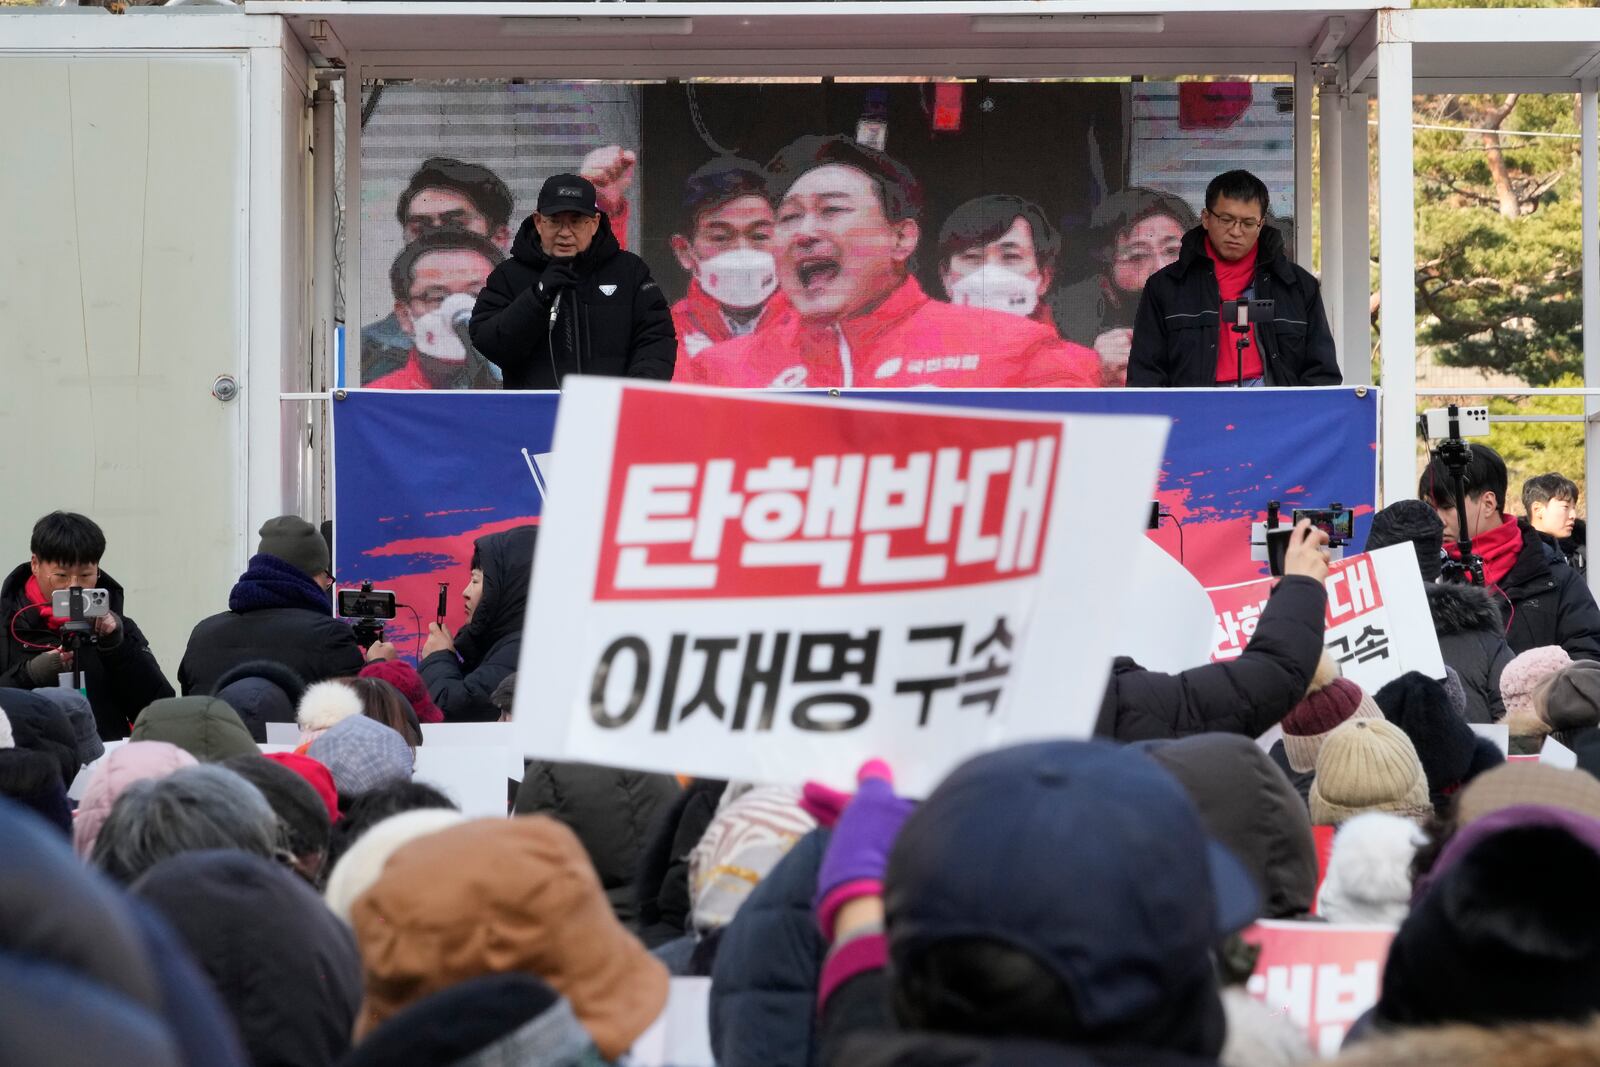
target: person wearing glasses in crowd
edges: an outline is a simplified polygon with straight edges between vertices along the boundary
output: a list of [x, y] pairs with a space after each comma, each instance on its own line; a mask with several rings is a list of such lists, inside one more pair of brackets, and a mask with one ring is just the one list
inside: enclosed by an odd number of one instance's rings
[[579, 174], [557, 174], [542, 186], [534, 214], [523, 222], [512, 244], [511, 256], [494, 269], [479, 294], [469, 322], [472, 346], [501, 368], [506, 389], [556, 389], [572, 373], [671, 380], [676, 360], [676, 336], [668, 303], [641, 257], [622, 249], [608, 215], [598, 206], [596, 185]]
[[465, 321], [493, 269], [506, 258], [498, 245], [487, 237], [466, 229], [431, 229], [406, 245], [391, 266], [390, 278], [394, 301], [394, 316], [410, 345], [403, 365], [363, 383], [367, 387], [410, 390], [496, 388], [500, 385], [492, 367], [467, 343]]
[[[1199, 226], [1184, 235], [1178, 260], [1149, 276], [1135, 318], [1126, 384], [1133, 387], [1281, 386], [1339, 385], [1343, 381], [1317, 279], [1287, 257], [1282, 233], [1268, 222], [1269, 194], [1264, 182], [1247, 171], [1235, 170], [1220, 174], [1210, 182]], [[1250, 299], [1273, 301], [1271, 319], [1247, 327], [1241, 356], [1234, 326], [1221, 327], [1221, 310], [1224, 302]]]

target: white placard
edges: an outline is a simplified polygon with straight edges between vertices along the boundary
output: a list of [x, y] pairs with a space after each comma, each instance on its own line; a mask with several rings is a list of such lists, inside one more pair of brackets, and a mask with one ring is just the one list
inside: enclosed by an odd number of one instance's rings
[[422, 723], [422, 738], [424, 746], [473, 747], [513, 747], [515, 743], [514, 726], [509, 722], [464, 722], [460, 723]]
[[[1413, 548], [1407, 543], [1347, 557], [1332, 564], [1326, 584], [1328, 599], [1324, 645], [1343, 673], [1370, 694], [1404, 673], [1416, 671], [1441, 681], [1446, 673]], [[1212, 661], [1221, 662], [1240, 656], [1248, 644], [1278, 578], [1267, 578], [1209, 589], [1214, 609]]]
[[297, 747], [301, 739], [301, 732], [297, 723], [286, 723], [269, 721], [265, 723], [266, 743], [277, 745], [288, 745], [292, 747]]
[[1091, 734], [1112, 656], [1123, 650], [1125, 614], [1147, 611], [1127, 595], [1168, 426], [1166, 418], [1001, 413], [661, 386], [576, 376], [565, 392], [554, 436], [566, 488], [545, 509], [526, 620], [514, 719], [521, 750], [531, 756], [775, 783], [815, 778], [848, 787], [863, 759], [886, 758], [907, 795], [922, 795], [965, 756], [1013, 741]]
[[1476, 735], [1488, 738], [1495, 743], [1503, 756], [1509, 755], [1509, 727], [1505, 722], [1488, 724], [1474, 723], [1469, 725]]
[[521, 779], [523, 762], [510, 747], [466, 747], [425, 743], [415, 753], [414, 780], [435, 786], [451, 797], [468, 817], [506, 817], [508, 809], [508, 779]]
[[1539, 763], [1561, 769], [1574, 770], [1578, 767], [1576, 753], [1571, 749], [1552, 737], [1547, 736], [1542, 745], [1539, 756]]

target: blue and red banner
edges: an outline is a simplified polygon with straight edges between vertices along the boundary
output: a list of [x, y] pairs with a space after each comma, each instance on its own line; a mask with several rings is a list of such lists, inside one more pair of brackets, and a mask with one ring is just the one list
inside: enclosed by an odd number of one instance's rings
[[[539, 519], [542, 497], [539, 480], [548, 477], [550, 492], [560, 492], [561, 460], [541, 466], [534, 458], [550, 452], [559, 393], [423, 392], [352, 390], [334, 402], [335, 571], [342, 589], [370, 579], [376, 588], [393, 589], [404, 607], [386, 632], [404, 655], [413, 655], [436, 611], [440, 582], [449, 582], [447, 624], [453, 632], [464, 621], [461, 597], [475, 539]], [[1356, 511], [1355, 549], [1363, 545], [1376, 496], [1378, 391], [1334, 388], [1284, 390], [1045, 390], [849, 392], [850, 397], [1020, 411], [1168, 415], [1173, 422], [1155, 498], [1172, 517], [1149, 535], [1209, 587], [1246, 581], [1266, 574], [1265, 563], [1251, 562], [1250, 526], [1264, 518], [1269, 500], [1284, 509], [1342, 504]], [[1094, 500], [1064, 502], [1067, 508], [1088, 516]]]

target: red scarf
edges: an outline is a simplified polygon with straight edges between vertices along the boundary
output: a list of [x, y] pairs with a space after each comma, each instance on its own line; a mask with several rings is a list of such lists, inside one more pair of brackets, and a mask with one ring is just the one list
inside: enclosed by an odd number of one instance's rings
[[[1207, 255], [1212, 261], [1222, 301], [1238, 300], [1252, 286], [1258, 246], [1253, 246], [1245, 256], [1237, 261], [1227, 261], [1216, 252], [1207, 237], [1204, 247]], [[1221, 319], [1217, 351], [1218, 359], [1216, 381], [1221, 383], [1238, 381], [1240, 364], [1237, 343], [1239, 335], [1235, 333], [1229, 320]], [[1245, 380], [1264, 377], [1262, 358], [1257, 346], [1255, 326], [1248, 327], [1247, 344], [1243, 352], [1243, 376]]]
[[40, 621], [52, 631], [57, 631], [64, 625], [67, 620], [54, 618], [49, 600], [45, 597], [36, 577], [30, 576], [24, 588], [24, 594], [30, 605], [34, 606], [39, 612]]
[[[1515, 515], [1505, 515], [1501, 525], [1491, 530], [1483, 532], [1472, 539], [1472, 551], [1482, 559], [1486, 584], [1497, 587], [1506, 578], [1519, 556], [1523, 545], [1523, 539]], [[1443, 546], [1452, 559], [1459, 561], [1462, 555], [1459, 544], [1452, 542]]]

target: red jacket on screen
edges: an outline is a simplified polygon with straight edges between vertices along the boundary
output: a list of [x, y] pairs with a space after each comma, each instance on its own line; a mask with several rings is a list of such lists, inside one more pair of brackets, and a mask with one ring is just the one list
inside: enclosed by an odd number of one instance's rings
[[740, 387], [821, 388], [887, 388], [927, 386], [951, 388], [1016, 387], [1098, 387], [1101, 363], [1092, 349], [1065, 341], [1039, 322], [997, 312], [931, 301], [914, 279], [908, 279], [871, 313], [834, 324], [816, 324], [792, 314], [754, 333], [709, 348], [691, 360], [678, 379], [688, 383]]
[[[691, 280], [687, 295], [672, 305], [671, 314], [678, 341], [678, 353], [674, 381], [688, 381], [688, 365], [692, 358], [714, 345], [733, 339], [733, 335], [723, 315], [721, 305], [704, 291], [695, 280]], [[787, 297], [779, 290], [769, 298], [749, 333], [770, 326], [792, 309]]]

